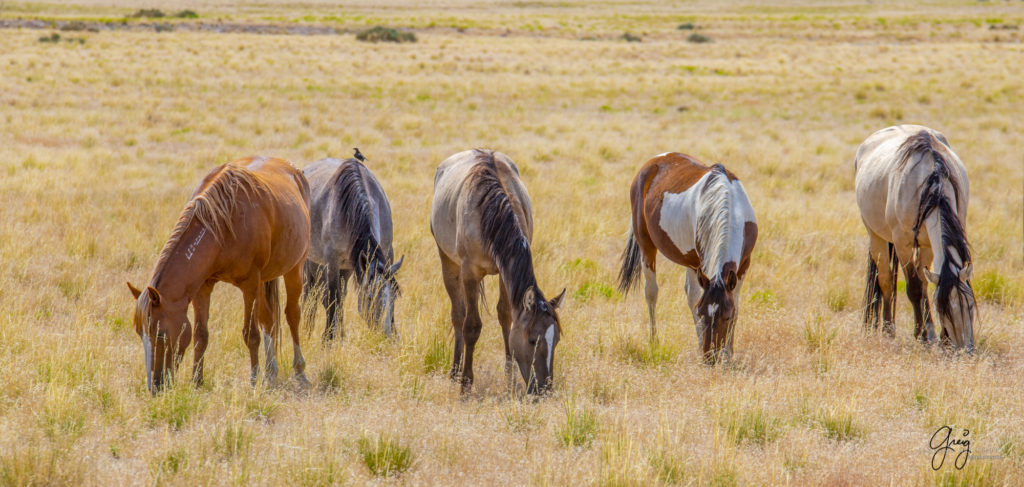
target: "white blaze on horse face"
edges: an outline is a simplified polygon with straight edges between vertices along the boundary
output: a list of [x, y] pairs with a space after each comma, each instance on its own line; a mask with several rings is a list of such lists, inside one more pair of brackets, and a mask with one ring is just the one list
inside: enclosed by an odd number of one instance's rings
[[716, 313], [718, 309], [718, 304], [713, 303], [708, 305], [708, 314], [709, 318], [713, 321]]
[[545, 338], [547, 343], [547, 360], [548, 372], [550, 375], [551, 370], [553, 355], [554, 324], [549, 326], [545, 334]]
[[153, 385], [152, 380], [152, 374], [153, 350], [152, 345], [146, 332], [143, 330], [142, 339], [142, 343], [144, 348], [145, 364], [147, 383], [147, 388], [151, 390]]

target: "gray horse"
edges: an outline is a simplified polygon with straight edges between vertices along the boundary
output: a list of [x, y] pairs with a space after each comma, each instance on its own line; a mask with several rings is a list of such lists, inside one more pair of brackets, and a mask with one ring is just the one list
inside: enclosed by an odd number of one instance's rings
[[311, 245], [305, 268], [304, 290], [307, 298], [313, 289], [322, 290], [322, 302], [327, 314], [323, 340], [327, 342], [333, 340], [337, 328], [339, 337], [343, 337], [341, 306], [347, 293], [347, 284], [350, 276], [355, 275], [358, 294], [358, 311], [365, 321], [391, 335], [394, 331], [393, 314], [395, 301], [400, 292], [395, 275], [402, 264], [402, 259], [394, 263], [392, 246], [393, 230], [390, 205], [383, 189], [372, 173], [359, 160], [326, 158], [310, 164], [303, 171], [310, 184]]

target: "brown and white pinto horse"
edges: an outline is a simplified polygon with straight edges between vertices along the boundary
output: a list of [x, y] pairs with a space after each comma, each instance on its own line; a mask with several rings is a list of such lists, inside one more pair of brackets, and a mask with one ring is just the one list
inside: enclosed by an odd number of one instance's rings
[[250, 157], [220, 166], [207, 174], [188, 202], [158, 260], [149, 286], [144, 291], [127, 284], [137, 301], [133, 322], [144, 347], [147, 385], [154, 394], [164, 385], [166, 374], [172, 376], [194, 334], [186, 313], [192, 303], [196, 322], [193, 379], [199, 385], [203, 378], [203, 356], [207, 345], [210, 296], [216, 282], [229, 282], [242, 290], [244, 301], [243, 336], [250, 352], [252, 382], [257, 378], [260, 337], [262, 333], [266, 357], [266, 378], [271, 382], [276, 376], [275, 344], [278, 337], [278, 293], [276, 279], [283, 276], [287, 295], [285, 311], [294, 347], [293, 366], [296, 378], [305, 384], [304, 362], [299, 343], [298, 327], [300, 318], [299, 298], [302, 290], [302, 268], [308, 251], [310, 231], [308, 183], [300, 171], [286, 161], [274, 158]]
[[895, 335], [894, 314], [898, 265], [902, 265], [907, 284], [906, 291], [914, 312], [916, 337], [923, 342], [932, 342], [936, 339], [926, 291], [925, 279], [935, 284], [934, 300], [942, 331], [941, 340], [969, 353], [974, 349], [973, 323], [976, 303], [971, 285], [972, 257], [965, 230], [969, 191], [969, 184], [966, 168], [949, 146], [943, 134], [920, 125], [900, 125], [881, 130], [871, 135], [859, 147], [855, 162], [856, 194], [861, 216], [870, 237], [867, 279], [865, 294], [865, 327], [876, 327], [881, 316], [883, 329], [890, 335]]
[[737, 314], [736, 295], [741, 287], [757, 237], [757, 226], [752, 206], [740, 181], [720, 164], [709, 167], [690, 156], [678, 153], [664, 153], [646, 162], [641, 168], [631, 185], [632, 224], [619, 275], [619, 289], [625, 293], [638, 282], [642, 262], [652, 341], [656, 339], [655, 309], [658, 293], [655, 262], [658, 250], [672, 262], [687, 267], [686, 292], [704, 359], [708, 363], [731, 357], [733, 332]]
[[507, 155], [493, 151], [473, 150], [458, 153], [448, 158], [438, 167], [435, 178], [431, 217], [431, 229], [440, 254], [444, 284], [452, 304], [451, 314], [455, 340], [451, 377], [454, 381], [461, 376], [463, 392], [468, 391], [473, 381], [472, 358], [481, 329], [478, 303], [481, 293], [481, 281], [486, 275], [499, 274], [500, 286], [497, 314], [505, 343], [506, 369], [509, 373], [516, 363], [531, 395], [546, 392], [552, 384], [554, 350], [560, 339], [561, 327], [557, 312], [566, 291], [547, 301], [538, 286], [534, 273], [531, 250], [533, 220], [529, 196], [519, 177], [518, 169]]

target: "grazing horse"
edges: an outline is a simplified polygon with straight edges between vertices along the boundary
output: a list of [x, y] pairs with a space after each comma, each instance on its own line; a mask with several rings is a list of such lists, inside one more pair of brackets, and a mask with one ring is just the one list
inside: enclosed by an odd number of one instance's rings
[[481, 322], [477, 305], [482, 293], [481, 280], [488, 275], [499, 274], [500, 287], [497, 314], [505, 343], [506, 369], [510, 374], [517, 363], [529, 394], [545, 393], [552, 386], [554, 350], [560, 340], [561, 326], [557, 310], [563, 301], [565, 290], [552, 300], [546, 300], [538, 286], [534, 273], [531, 250], [533, 224], [530, 200], [514, 163], [506, 154], [478, 149], [458, 153], [445, 160], [436, 170], [431, 216], [431, 230], [439, 251], [444, 285], [451, 301], [451, 315], [455, 338], [454, 356], [450, 374], [453, 381], [461, 377], [463, 393], [470, 389], [473, 379], [472, 363], [474, 348], [481, 331]]
[[736, 295], [741, 287], [757, 237], [757, 225], [752, 206], [740, 181], [720, 164], [709, 167], [690, 156], [678, 153], [664, 153], [646, 162], [640, 169], [631, 186], [632, 222], [619, 276], [619, 288], [624, 294], [638, 282], [642, 262], [652, 341], [656, 340], [655, 308], [658, 294], [655, 262], [658, 250], [671, 261], [687, 268], [685, 288], [704, 359], [708, 364], [731, 357], [733, 332], [737, 314]]
[[260, 337], [262, 333], [266, 359], [265, 379], [272, 382], [278, 373], [275, 352], [279, 334], [277, 277], [283, 277], [287, 295], [285, 312], [293, 343], [293, 366], [297, 380], [307, 383], [304, 373], [305, 362], [298, 342], [299, 301], [302, 285], [302, 268], [309, 246], [308, 184], [300, 171], [283, 159], [250, 157], [219, 166], [206, 175], [187, 203], [159, 257], [149, 286], [142, 291], [128, 284], [136, 300], [134, 323], [144, 348], [148, 389], [155, 393], [164, 385], [165, 377], [173, 374], [193, 336], [193, 331], [187, 316], [189, 303], [193, 306], [195, 320], [193, 381], [198, 385], [203, 381], [203, 357], [207, 345], [210, 296], [216, 282], [227, 282], [241, 289], [244, 301], [243, 337], [249, 350], [253, 384], [257, 378]]
[[964, 226], [968, 204], [969, 186], [966, 168], [949, 146], [943, 134], [923, 126], [901, 125], [887, 128], [874, 133], [860, 145], [855, 160], [856, 194], [861, 216], [870, 238], [865, 304], [865, 327], [878, 326], [880, 305], [883, 328], [890, 336], [895, 334], [894, 315], [897, 268], [901, 263], [907, 283], [906, 292], [914, 312], [916, 337], [923, 342], [933, 342], [936, 338], [928, 301], [924, 278], [936, 285], [933, 297], [942, 328], [942, 341], [970, 352], [974, 349], [973, 323], [976, 303], [970, 283], [972, 260]]
[[314, 287], [323, 289], [322, 302], [327, 314], [323, 340], [327, 342], [333, 340], [336, 331], [343, 338], [342, 313], [338, 308], [344, 305], [349, 277], [355, 275], [359, 293], [358, 308], [360, 315], [368, 322], [391, 335], [393, 331], [393, 315], [395, 299], [399, 296], [399, 287], [395, 276], [404, 258], [393, 264], [393, 231], [391, 209], [383, 189], [372, 173], [356, 158], [344, 160], [329, 158], [314, 162], [303, 170], [311, 189], [311, 247], [305, 269], [306, 297]]

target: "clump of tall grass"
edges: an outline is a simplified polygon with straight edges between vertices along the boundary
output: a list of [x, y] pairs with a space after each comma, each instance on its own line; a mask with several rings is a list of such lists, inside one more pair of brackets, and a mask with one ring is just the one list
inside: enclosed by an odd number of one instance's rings
[[406, 471], [412, 466], [413, 458], [411, 448], [400, 443], [396, 438], [380, 435], [375, 440], [364, 434], [358, 442], [358, 450], [363, 462], [373, 475], [384, 477], [396, 476]]
[[359, 32], [356, 36], [357, 40], [365, 42], [382, 42], [405, 43], [416, 43], [417, 39], [414, 33], [410, 32], [401, 31], [397, 29], [380, 26], [375, 27]]
[[557, 438], [562, 446], [568, 448], [580, 447], [589, 449], [599, 430], [599, 423], [595, 413], [583, 407], [577, 407], [570, 397], [565, 404], [565, 421], [557, 427]]

